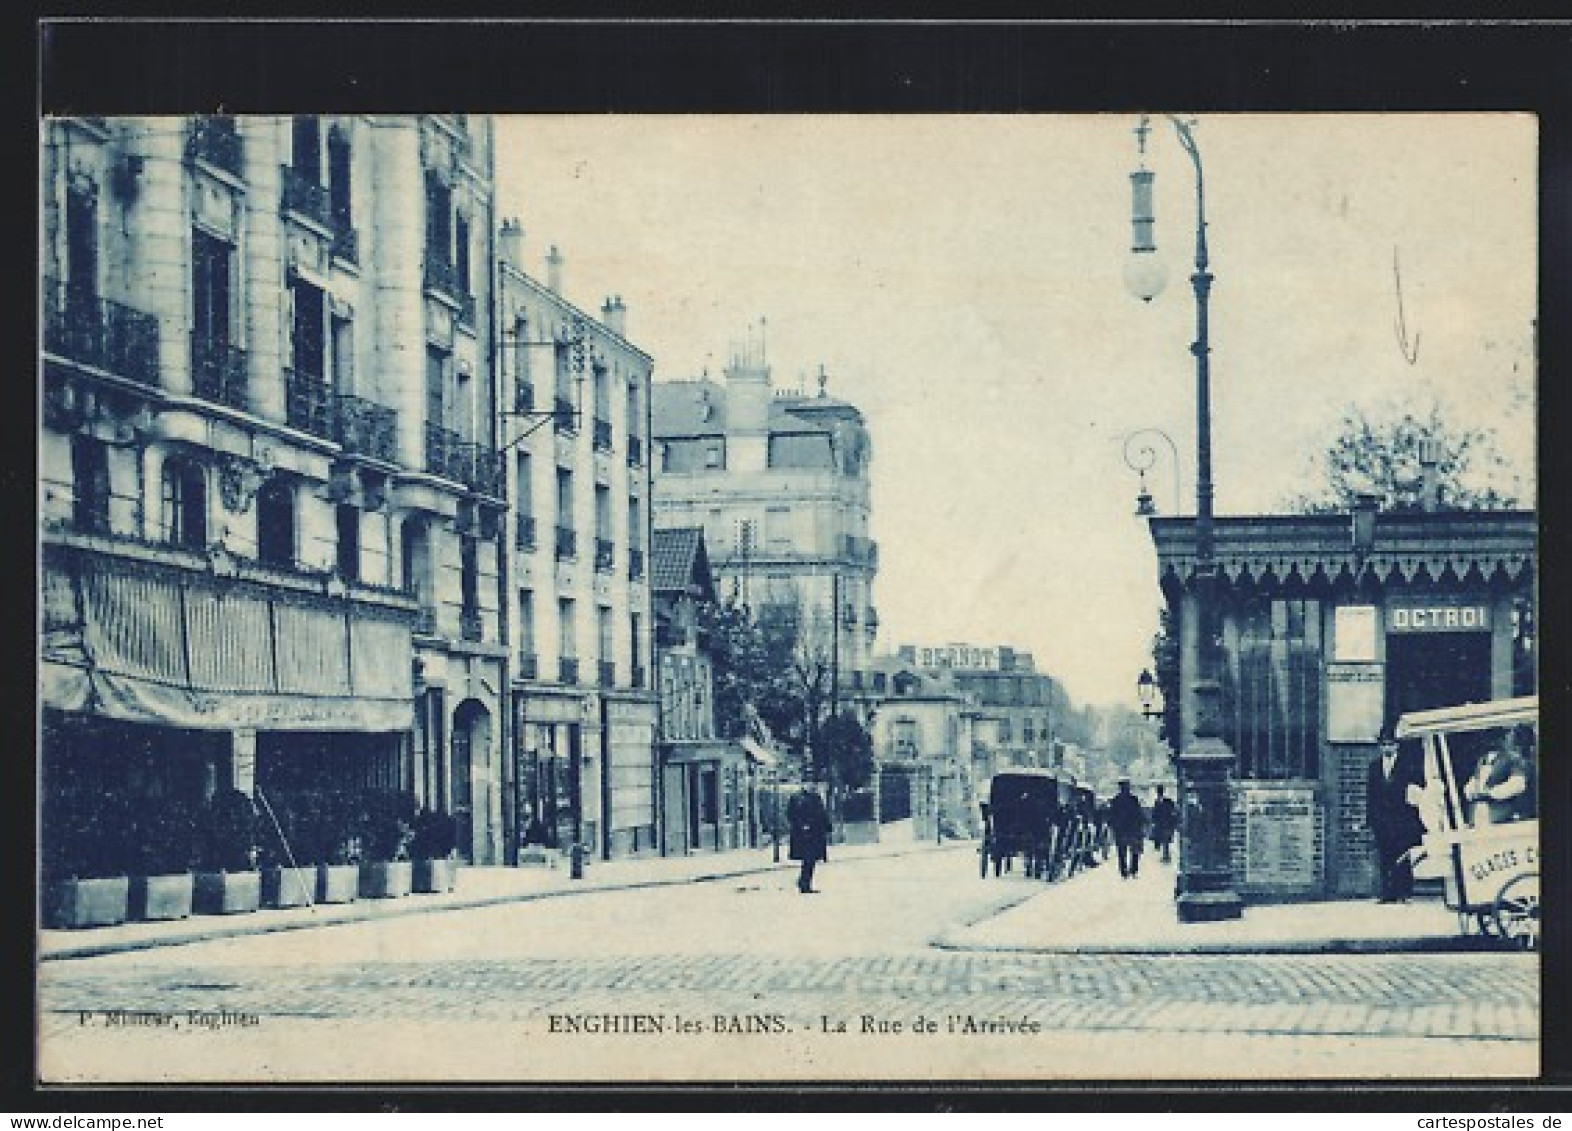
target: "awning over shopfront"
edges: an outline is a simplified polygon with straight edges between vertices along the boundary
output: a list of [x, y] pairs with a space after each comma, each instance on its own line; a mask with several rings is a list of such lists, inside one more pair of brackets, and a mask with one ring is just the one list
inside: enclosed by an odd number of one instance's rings
[[751, 738], [745, 737], [740, 741], [744, 751], [749, 759], [763, 766], [772, 767], [778, 764], [779, 759], [773, 751]]
[[723, 740], [679, 740], [666, 742], [661, 745], [664, 763], [669, 764], [685, 764], [705, 762], [739, 762], [744, 756], [743, 748], [736, 743]]
[[74, 595], [72, 623], [45, 631], [39, 685], [45, 707], [188, 729], [397, 732], [413, 725], [410, 625], [398, 610], [349, 599], [334, 599], [257, 585], [226, 585], [195, 571], [151, 570], [97, 557], [45, 565], [47, 570], [65, 570]]

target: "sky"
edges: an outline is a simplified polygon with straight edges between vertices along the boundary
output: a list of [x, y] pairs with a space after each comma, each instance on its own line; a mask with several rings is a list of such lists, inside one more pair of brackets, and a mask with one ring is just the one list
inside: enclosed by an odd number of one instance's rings
[[[1173, 440], [1179, 467], [1160, 438], [1147, 482], [1162, 514], [1193, 514], [1195, 431], [1194, 297], [1195, 173], [1171, 126], [1155, 118], [1145, 160], [1156, 175], [1156, 246], [1168, 269], [1168, 289], [1145, 305], [1123, 284], [1131, 237], [1129, 173], [1137, 167], [1136, 118], [1125, 115], [830, 116], [586, 115], [497, 118], [498, 209], [524, 224], [526, 271], [542, 278], [548, 246], [561, 249], [565, 297], [588, 311], [621, 294], [630, 340], [654, 357], [656, 381], [720, 375], [730, 354], [762, 317], [776, 386], [808, 386], [822, 364], [830, 392], [863, 410], [873, 437], [872, 533], [882, 546], [874, 597], [881, 616], [879, 645], [967, 643], [1024, 648], [1082, 704], [1132, 705], [1161, 604], [1151, 539], [1133, 510], [1140, 482], [1123, 455], [1131, 433], [1157, 428]], [[1532, 492], [1537, 179], [1535, 120], [1526, 114], [1207, 115], [1194, 121], [1204, 169], [1210, 255], [1214, 475], [1217, 514], [1269, 512], [1302, 488], [1348, 404], [1387, 414], [1438, 401], [1451, 420], [1492, 429]], [[1400, 292], [1407, 348], [1397, 329]]]

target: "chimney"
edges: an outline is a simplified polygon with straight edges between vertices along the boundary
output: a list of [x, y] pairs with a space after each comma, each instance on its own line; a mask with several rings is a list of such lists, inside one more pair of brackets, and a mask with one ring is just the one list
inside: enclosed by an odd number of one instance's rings
[[561, 294], [563, 257], [556, 245], [551, 245], [546, 257], [546, 285], [548, 290], [555, 294]]
[[1427, 436], [1420, 439], [1418, 455], [1421, 470], [1420, 489], [1420, 504], [1422, 511], [1433, 512], [1439, 508], [1439, 444], [1433, 436]]
[[626, 337], [626, 309], [621, 296], [608, 296], [602, 308], [602, 320], [606, 327], [614, 334], [620, 337]]
[[1351, 512], [1352, 526], [1352, 547], [1357, 556], [1362, 557], [1372, 551], [1374, 546], [1376, 517], [1379, 500], [1377, 495], [1361, 493], [1357, 495]]
[[523, 271], [522, 247], [524, 231], [517, 217], [504, 219], [499, 235], [499, 245], [500, 257], [503, 264], [521, 272]]

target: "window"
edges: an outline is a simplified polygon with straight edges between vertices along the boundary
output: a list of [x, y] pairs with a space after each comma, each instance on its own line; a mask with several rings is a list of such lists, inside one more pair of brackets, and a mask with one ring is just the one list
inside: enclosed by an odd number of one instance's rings
[[72, 466], [74, 493], [73, 508], [73, 522], [79, 529], [102, 533], [109, 532], [111, 487], [106, 447], [102, 442], [90, 436], [75, 433], [72, 438]]
[[516, 455], [516, 511], [519, 524], [518, 545], [522, 548], [529, 549], [535, 546], [532, 460], [528, 452], [519, 451]]
[[401, 527], [401, 548], [402, 582], [405, 592], [417, 598], [423, 609], [431, 609], [435, 604], [431, 590], [429, 533], [425, 521], [419, 518], [408, 518]]
[[791, 510], [786, 507], [771, 507], [766, 510], [765, 519], [765, 531], [767, 542], [776, 547], [789, 545], [791, 541]]
[[1319, 600], [1261, 599], [1247, 601], [1225, 632], [1222, 682], [1225, 737], [1239, 757], [1240, 778], [1274, 779], [1318, 776], [1321, 710], [1322, 620]]
[[215, 349], [227, 347], [230, 339], [231, 315], [231, 266], [234, 249], [232, 245], [200, 229], [192, 230], [193, 334], [196, 340]]
[[749, 556], [754, 552], [757, 546], [757, 523], [754, 519], [745, 518], [736, 520], [736, 543], [737, 552], [743, 556]]
[[330, 210], [334, 226], [341, 231], [350, 229], [353, 223], [352, 208], [352, 171], [350, 139], [343, 126], [335, 126], [330, 132], [328, 143]]
[[452, 263], [452, 191], [434, 171], [428, 170], [426, 176], [426, 244], [428, 260], [448, 266]]
[[559, 527], [572, 530], [575, 525], [573, 499], [574, 494], [573, 483], [573, 473], [570, 469], [559, 467], [557, 471], [557, 522]]
[[461, 215], [457, 218], [455, 230], [455, 276], [460, 293], [467, 295], [472, 293], [471, 277], [470, 224], [466, 216]]
[[348, 393], [354, 389], [354, 345], [353, 322], [347, 318], [332, 316], [330, 320], [331, 377], [334, 388], [340, 392]]
[[566, 598], [559, 598], [558, 604], [559, 620], [559, 654], [564, 659], [574, 659], [578, 656], [576, 613], [576, 601]]
[[360, 535], [361, 511], [351, 504], [341, 504], [336, 509], [337, 543], [337, 571], [345, 580], [360, 581]]
[[428, 345], [426, 349], [426, 418], [428, 425], [442, 427], [446, 421], [445, 390], [447, 366], [449, 356], [448, 352], [437, 347]]
[[642, 628], [640, 614], [634, 613], [630, 615], [630, 648], [632, 660], [632, 686], [637, 687], [643, 686], [644, 674], [644, 666]]
[[272, 566], [291, 567], [295, 561], [295, 501], [293, 487], [283, 477], [274, 477], [259, 490], [257, 498], [258, 541], [257, 550], [259, 560]]
[[597, 362], [592, 366], [595, 416], [602, 421], [609, 421], [611, 412], [610, 381], [607, 366]]
[[325, 379], [325, 310], [324, 295], [321, 289], [297, 276], [290, 279], [293, 300], [292, 365], [297, 376], [319, 382]]
[[185, 459], [171, 458], [164, 463], [162, 474], [162, 531], [164, 540], [170, 544], [196, 549], [204, 547], [207, 543], [205, 481], [201, 468]]
[[637, 497], [630, 497], [628, 501], [627, 513], [628, 529], [628, 542], [631, 549], [640, 550], [644, 543], [642, 509], [640, 501]]
[[66, 277], [69, 302], [90, 301], [98, 297], [98, 216], [96, 187], [88, 183], [73, 183], [67, 191], [66, 224]]
[[573, 395], [573, 348], [570, 343], [559, 341], [553, 347], [554, 365], [555, 395], [558, 402], [557, 411], [572, 411], [576, 408]]
[[515, 411], [528, 412], [533, 410], [533, 390], [530, 361], [529, 322], [522, 312], [515, 317], [513, 332], [514, 375], [515, 385]]
[[718, 443], [712, 443], [705, 446], [705, 467], [711, 469], [718, 469], [723, 466], [722, 453], [722, 446]]
[[896, 756], [905, 759], [915, 759], [918, 755], [918, 732], [916, 720], [908, 717], [895, 719], [892, 729], [892, 737]]
[[320, 119], [311, 115], [296, 115], [292, 122], [292, 168], [296, 175], [314, 185], [321, 181], [321, 136]]
[[467, 535], [461, 539], [461, 603], [464, 610], [472, 613], [479, 610], [479, 584], [478, 541], [475, 537]]
[[595, 488], [595, 510], [596, 532], [597, 539], [601, 541], [610, 541], [612, 537], [611, 501], [609, 488], [598, 484]]
[[[521, 659], [527, 660], [535, 658], [536, 653], [535, 598], [533, 590], [521, 589], [519, 595], [519, 638]], [[527, 678], [534, 677], [527, 674]]]
[[613, 623], [613, 612], [611, 608], [606, 606], [598, 606], [597, 611], [598, 645], [598, 655], [602, 664], [612, 663], [615, 657]]

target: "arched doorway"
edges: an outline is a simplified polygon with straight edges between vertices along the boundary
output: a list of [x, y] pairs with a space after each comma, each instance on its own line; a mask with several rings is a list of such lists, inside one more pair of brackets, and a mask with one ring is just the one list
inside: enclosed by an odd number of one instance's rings
[[[480, 701], [469, 699], [460, 704], [453, 716], [450, 768], [450, 788], [451, 810], [457, 826], [457, 845], [462, 857], [471, 863], [484, 862], [489, 853], [489, 823], [490, 801], [485, 770], [490, 761], [491, 723], [490, 713]], [[478, 764], [482, 771], [478, 780], [474, 770]]]

